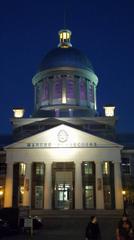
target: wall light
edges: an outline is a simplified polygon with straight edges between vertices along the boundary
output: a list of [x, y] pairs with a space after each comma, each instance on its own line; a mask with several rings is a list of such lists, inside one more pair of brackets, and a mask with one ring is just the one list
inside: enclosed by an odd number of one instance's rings
[[115, 110], [115, 106], [111, 105], [106, 105], [102, 108], [104, 108], [106, 118], [107, 117], [112, 117], [116, 114], [114, 112]]
[[3, 186], [0, 186], [0, 196], [1, 198], [4, 194], [4, 190]]
[[25, 112], [24, 108], [13, 108], [14, 118], [22, 118], [24, 116], [24, 112]]

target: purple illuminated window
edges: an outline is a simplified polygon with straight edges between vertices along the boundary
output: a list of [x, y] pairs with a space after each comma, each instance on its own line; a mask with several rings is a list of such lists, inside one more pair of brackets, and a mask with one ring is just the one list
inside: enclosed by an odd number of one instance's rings
[[62, 98], [62, 79], [56, 79], [58, 80], [54, 80], [53, 83], [53, 98], [55, 99]]
[[44, 101], [48, 100], [48, 81], [46, 80], [42, 83], [41, 96], [41, 100]]
[[66, 94], [67, 98], [75, 98], [75, 82], [72, 80], [68, 80], [67, 82], [67, 86], [66, 87], [67, 93]]
[[86, 83], [85, 79], [81, 79], [80, 82], [80, 100], [86, 100]]
[[90, 82], [88, 88], [88, 94], [89, 100], [90, 102], [94, 102], [94, 87], [93, 83]]

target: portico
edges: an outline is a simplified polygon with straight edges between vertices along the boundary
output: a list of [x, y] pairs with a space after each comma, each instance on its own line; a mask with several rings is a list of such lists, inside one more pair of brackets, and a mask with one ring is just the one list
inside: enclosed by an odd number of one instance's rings
[[29, 206], [33, 208], [56, 209], [121, 209], [123, 204], [122, 199], [122, 188], [120, 174], [120, 150], [122, 146], [76, 129], [63, 124], [46, 131], [42, 132], [14, 143], [6, 147], [7, 157], [7, 174], [5, 192], [5, 207], [20, 206]]

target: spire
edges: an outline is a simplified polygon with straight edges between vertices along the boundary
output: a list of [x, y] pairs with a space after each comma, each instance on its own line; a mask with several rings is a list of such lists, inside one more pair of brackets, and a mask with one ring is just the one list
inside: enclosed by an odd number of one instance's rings
[[62, 29], [64, 30], [61, 30], [58, 32], [59, 36], [60, 43], [59, 41], [58, 47], [63, 48], [67, 48], [72, 47], [72, 44], [70, 43], [71, 35], [72, 35], [71, 31], [67, 29]]

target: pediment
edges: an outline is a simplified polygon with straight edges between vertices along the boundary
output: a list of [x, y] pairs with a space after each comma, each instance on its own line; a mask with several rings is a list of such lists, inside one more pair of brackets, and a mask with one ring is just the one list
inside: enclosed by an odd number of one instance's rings
[[5, 147], [8, 149], [15, 148], [26, 148], [30, 149], [35, 148], [98, 148], [96, 147], [103, 148], [122, 148], [122, 146], [114, 142], [112, 142], [96, 136], [74, 128], [66, 125], [65, 124], [61, 124], [61, 125], [54, 127], [50, 129], [34, 135], [9, 145]]

